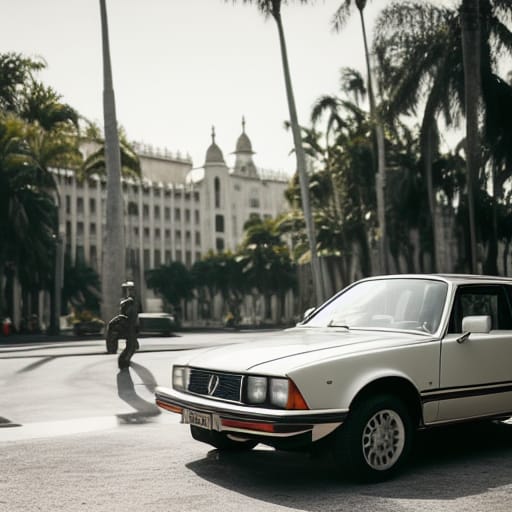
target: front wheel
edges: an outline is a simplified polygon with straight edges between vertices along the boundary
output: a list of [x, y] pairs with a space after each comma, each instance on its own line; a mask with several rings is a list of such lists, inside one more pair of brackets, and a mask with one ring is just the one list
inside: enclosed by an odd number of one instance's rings
[[248, 451], [254, 448], [258, 444], [257, 441], [248, 440], [244, 441], [238, 441], [231, 439], [224, 433], [205, 429], [191, 425], [190, 429], [192, 437], [196, 440], [209, 444], [215, 448], [222, 451]]
[[340, 467], [349, 475], [359, 480], [368, 481], [376, 481], [383, 480], [392, 476], [399, 470], [406, 460], [411, 450], [414, 428], [410, 413], [404, 403], [398, 397], [383, 394], [370, 397], [361, 401], [355, 405], [345, 423], [338, 431], [335, 443], [335, 456]]

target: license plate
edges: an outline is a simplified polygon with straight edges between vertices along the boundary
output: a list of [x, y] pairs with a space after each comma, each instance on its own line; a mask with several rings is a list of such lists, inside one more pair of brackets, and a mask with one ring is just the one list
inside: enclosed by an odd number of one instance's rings
[[183, 410], [183, 423], [185, 423], [200, 427], [206, 429], [211, 430], [212, 426], [212, 418], [210, 414], [205, 413], [201, 413], [189, 410]]

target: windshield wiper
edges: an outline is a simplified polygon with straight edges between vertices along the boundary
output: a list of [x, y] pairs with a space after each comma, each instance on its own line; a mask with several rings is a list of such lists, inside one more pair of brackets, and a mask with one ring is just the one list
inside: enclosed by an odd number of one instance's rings
[[346, 324], [342, 323], [338, 323], [333, 319], [332, 319], [328, 322], [327, 327], [344, 328], [348, 330], [350, 330], [350, 327]]

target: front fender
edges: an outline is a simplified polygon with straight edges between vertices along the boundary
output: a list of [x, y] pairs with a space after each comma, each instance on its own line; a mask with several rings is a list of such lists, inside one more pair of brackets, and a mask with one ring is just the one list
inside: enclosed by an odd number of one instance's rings
[[404, 379], [417, 390], [418, 394], [425, 390], [432, 390], [438, 386], [439, 378], [439, 342], [430, 342], [383, 350], [350, 355], [309, 364], [288, 372], [289, 376], [296, 384], [310, 408], [334, 408], [349, 409], [354, 399], [360, 391], [373, 382], [387, 377]]

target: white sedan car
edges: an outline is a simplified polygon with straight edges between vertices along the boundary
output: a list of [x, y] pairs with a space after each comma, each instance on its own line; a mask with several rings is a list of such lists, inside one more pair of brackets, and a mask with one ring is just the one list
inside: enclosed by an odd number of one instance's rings
[[181, 414], [182, 422], [190, 425], [192, 436], [221, 450], [250, 449], [260, 442], [281, 450], [329, 447], [340, 467], [359, 479], [378, 480], [394, 474], [403, 464], [409, 454], [416, 430], [442, 424], [487, 418], [505, 418], [512, 415], [512, 279], [462, 275], [400, 275], [378, 277], [361, 280], [343, 290], [313, 312], [296, 327], [273, 334], [264, 333], [260, 341], [216, 348], [187, 356], [172, 368], [172, 388], [160, 387], [156, 389], [156, 403], [164, 409]]

